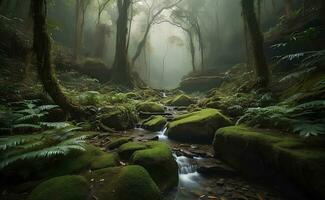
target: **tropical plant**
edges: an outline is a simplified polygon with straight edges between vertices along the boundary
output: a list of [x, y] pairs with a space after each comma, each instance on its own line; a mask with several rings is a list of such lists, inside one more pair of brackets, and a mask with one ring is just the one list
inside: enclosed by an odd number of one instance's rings
[[61, 155], [67, 155], [71, 150], [83, 151], [85, 150], [84, 146], [86, 137], [86, 135], [75, 132], [81, 128], [78, 127], [70, 126], [65, 128], [55, 129], [45, 131], [38, 134], [30, 135], [19, 135], [0, 138], [0, 170], [20, 160], [48, 159]]
[[241, 118], [237, 122], [238, 125], [243, 123], [252, 126], [267, 128], [271, 128], [280, 129], [285, 131], [297, 133], [304, 137], [315, 136], [325, 134], [325, 112], [324, 114], [325, 106], [325, 100], [318, 100], [305, 103], [295, 106], [281, 105], [273, 106], [262, 108], [249, 108]]

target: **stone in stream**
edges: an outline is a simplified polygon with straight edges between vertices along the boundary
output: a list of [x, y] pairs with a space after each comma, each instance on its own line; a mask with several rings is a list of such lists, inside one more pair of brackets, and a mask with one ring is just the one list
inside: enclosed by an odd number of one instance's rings
[[165, 126], [167, 122], [167, 119], [165, 117], [161, 116], [157, 115], [159, 116], [152, 116], [144, 121], [143, 120], [142, 126], [144, 129], [149, 130], [154, 132], [161, 131]]
[[191, 113], [178, 116], [174, 120], [169, 123], [166, 135], [171, 139], [183, 142], [196, 143], [212, 143], [213, 138], [216, 130], [222, 127], [229, 126], [231, 123], [229, 119], [216, 109], [205, 109]]
[[325, 199], [325, 175], [324, 171], [325, 167], [325, 161], [324, 138], [310, 138], [307, 140], [296, 135], [290, 134], [278, 133], [266, 130], [250, 128], [243, 126], [232, 126], [219, 129], [216, 133], [213, 143], [216, 155], [240, 172], [250, 176], [274, 180], [275, 176], [288, 181], [284, 182], [287, 186], [291, 183], [299, 187], [299, 189], [290, 194], [296, 196], [291, 198], [302, 195], [302, 192], [316, 199]]
[[238, 175], [235, 170], [215, 159], [206, 159], [202, 160], [198, 160], [197, 163], [198, 165], [197, 172], [204, 175], [208, 175], [225, 176], [229, 176], [233, 177], [237, 175]]
[[177, 186], [178, 182], [178, 166], [172, 155], [172, 153], [168, 145], [164, 143], [160, 142], [152, 141], [153, 142], [137, 143], [133, 142], [127, 143], [123, 145], [119, 148], [119, 153], [122, 158], [128, 158], [128, 161], [133, 164], [142, 166], [145, 168], [161, 190], [162, 191], [173, 188], [173, 187]]
[[168, 101], [167, 101], [166, 105], [171, 106], [188, 106], [195, 103], [195, 101], [190, 97], [184, 94], [181, 94], [177, 96], [172, 99], [171, 99]]
[[138, 104], [137, 103], [136, 108], [138, 112], [155, 113], [164, 113], [165, 111], [163, 105], [153, 102], [143, 102]]

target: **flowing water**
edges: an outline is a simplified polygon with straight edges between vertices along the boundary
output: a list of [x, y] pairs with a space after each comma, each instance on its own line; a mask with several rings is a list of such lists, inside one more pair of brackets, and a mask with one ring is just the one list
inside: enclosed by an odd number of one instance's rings
[[[139, 128], [133, 131], [133, 134], [138, 135], [146, 135], [151, 134], [159, 137], [159, 141], [161, 141], [169, 144], [173, 150], [173, 155], [179, 167], [179, 184], [177, 188], [165, 195], [165, 200], [184, 200], [209, 199], [228, 200], [232, 199], [245, 200], [264, 200], [268, 199], [272, 200], [276, 199], [279, 200], [285, 199], [279, 197], [279, 193], [269, 187], [265, 187], [264, 184], [260, 184], [252, 183], [238, 176], [222, 176], [215, 174], [203, 175], [198, 172], [199, 163], [203, 163], [207, 161], [216, 160], [211, 158], [196, 156], [189, 157], [189, 156], [180, 155], [175, 149], [190, 148], [195, 145], [186, 144], [182, 144], [168, 139], [168, 138], [165, 134], [167, 128], [159, 132], [151, 133], [145, 130]], [[195, 148], [208, 147], [212, 150], [212, 145], [196, 145]]]

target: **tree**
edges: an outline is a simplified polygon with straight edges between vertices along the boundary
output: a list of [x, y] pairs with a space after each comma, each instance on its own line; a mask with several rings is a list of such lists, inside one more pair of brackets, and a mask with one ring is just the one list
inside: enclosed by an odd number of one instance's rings
[[293, 0], [285, 0], [284, 3], [285, 1], [285, 6], [286, 16], [289, 17], [292, 15], [293, 11]]
[[46, 21], [47, 19], [47, 7], [46, 0], [32, 0], [33, 16], [34, 27], [33, 30], [33, 50], [36, 55], [37, 63], [37, 68], [39, 76], [45, 90], [50, 96], [56, 104], [66, 111], [70, 113], [73, 117], [78, 118], [84, 115], [85, 113], [80, 107], [70, 102], [68, 98], [64, 95], [56, 78], [54, 70], [52, 66], [51, 59], [51, 40], [48, 34]]
[[108, 4], [111, 0], [104, 0], [100, 1], [102, 0], [97, 0], [98, 9], [97, 14], [97, 24], [100, 24], [101, 16], [103, 11], [104, 11]]
[[76, 0], [75, 13], [75, 30], [74, 45], [74, 49], [73, 54], [75, 61], [79, 61], [81, 48], [82, 48], [83, 36], [84, 29], [85, 17], [86, 11], [90, 3], [90, 0]]
[[157, 1], [153, 1], [151, 5], [150, 5], [145, 1], [146, 6], [147, 4], [148, 10], [148, 14], [147, 23], [144, 34], [138, 45], [135, 53], [133, 57], [132, 58], [131, 65], [133, 66], [143, 50], [143, 49], [145, 46], [150, 30], [152, 26], [155, 22], [158, 17], [166, 10], [170, 9], [174, 7], [182, 1], [183, 0], [177, 0], [177, 1], [173, 3], [166, 6], [164, 6], [155, 11], [155, 7], [154, 3]]
[[323, 0], [319, 0], [320, 6], [320, 17], [323, 24], [324, 27], [325, 25], [325, 1]]
[[116, 83], [124, 85], [128, 87], [132, 87], [132, 83], [130, 74], [129, 70], [128, 53], [127, 43], [128, 25], [128, 20], [129, 12], [128, 12], [131, 4], [131, 0], [117, 0], [117, 6], [119, 15], [117, 21], [116, 45], [115, 57], [113, 67], [113, 81]]
[[249, 40], [251, 48], [252, 48], [252, 52], [257, 79], [257, 86], [260, 87], [267, 87], [269, 83], [269, 70], [265, 58], [263, 44], [264, 46], [264, 40], [263, 35], [260, 29], [258, 21], [256, 15], [255, 11], [254, 0], [242, 0], [242, 7], [244, 22], [245, 22], [247, 26], [247, 30], [250, 40]]

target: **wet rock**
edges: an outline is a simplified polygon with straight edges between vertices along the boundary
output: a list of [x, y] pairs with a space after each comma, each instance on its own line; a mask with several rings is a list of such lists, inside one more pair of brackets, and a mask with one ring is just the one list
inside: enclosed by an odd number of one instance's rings
[[164, 113], [165, 110], [164, 109], [163, 105], [153, 102], [143, 102], [138, 104], [137, 103], [136, 108], [138, 112], [151, 113]]
[[214, 136], [214, 132], [219, 128], [227, 126], [231, 124], [230, 120], [222, 114], [216, 109], [204, 109], [199, 111], [179, 116], [169, 123], [168, 128], [166, 135], [171, 139], [183, 142], [198, 143], [212, 143], [213, 138]]
[[184, 94], [181, 94], [170, 100], [166, 103], [169, 106], [176, 106], [181, 107], [188, 106], [195, 103], [195, 101], [190, 97]]
[[142, 127], [145, 129], [156, 132], [157, 131], [161, 131], [165, 126], [167, 122], [167, 119], [165, 117], [161, 116], [152, 116], [146, 120], [142, 123]]
[[203, 161], [198, 160], [198, 165], [197, 172], [199, 172], [201, 174], [207, 175], [226, 176], [232, 176], [232, 177], [237, 175], [236, 171], [229, 167], [213, 159], [206, 159]]

